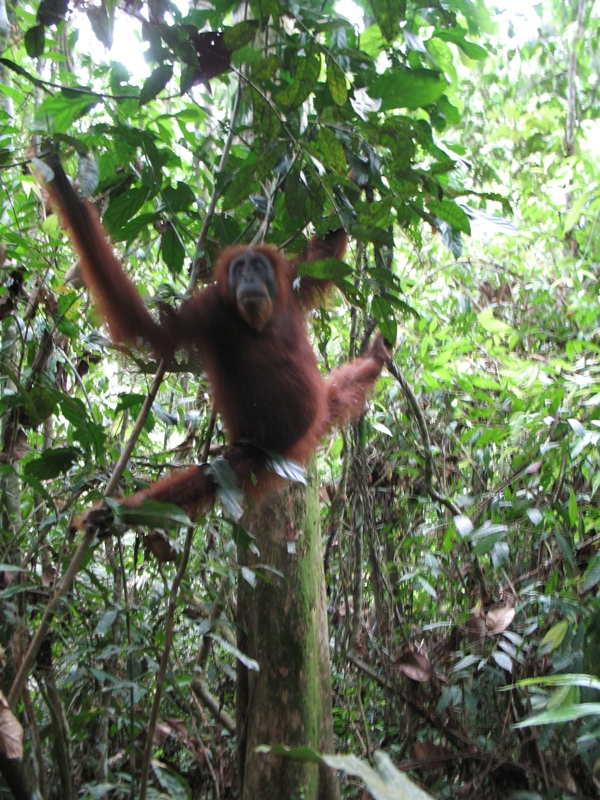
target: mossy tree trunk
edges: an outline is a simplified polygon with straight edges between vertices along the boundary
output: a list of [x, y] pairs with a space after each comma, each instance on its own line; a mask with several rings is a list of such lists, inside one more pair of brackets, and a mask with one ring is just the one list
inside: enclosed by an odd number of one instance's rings
[[255, 587], [240, 576], [238, 595], [238, 644], [243, 652], [258, 662], [259, 671], [250, 670], [238, 661], [237, 726], [242, 800], [339, 800], [337, 777], [331, 770], [255, 752], [257, 746], [263, 744], [307, 745], [329, 753], [333, 752], [331, 689], [325, 589], [317, 488], [293, 485], [275, 493], [244, 520], [245, 526], [254, 535], [259, 554], [248, 550], [240, 553], [241, 563], [258, 574]]

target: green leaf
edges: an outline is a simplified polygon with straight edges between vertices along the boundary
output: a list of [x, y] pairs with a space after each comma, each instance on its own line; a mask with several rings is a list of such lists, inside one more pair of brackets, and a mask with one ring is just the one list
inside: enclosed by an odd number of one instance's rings
[[597, 559], [589, 566], [582, 580], [584, 592], [587, 592], [596, 586], [600, 583], [600, 559]]
[[100, 458], [104, 452], [106, 433], [103, 425], [90, 421], [87, 424], [77, 429], [73, 435], [76, 440], [80, 442], [81, 446], [88, 452], [92, 448], [97, 458]]
[[195, 48], [190, 40], [188, 29], [184, 26], [180, 25], [169, 25], [161, 23], [156, 26], [163, 40], [172, 50], [178, 59], [185, 64], [194, 68], [198, 68], [198, 57]]
[[163, 191], [163, 198], [170, 211], [176, 214], [185, 211], [196, 202], [196, 196], [193, 191], [192, 187], [182, 181], [177, 181], [176, 186], [167, 186]]
[[42, 25], [37, 25], [28, 30], [25, 35], [24, 40], [26, 51], [29, 57], [36, 58], [43, 54], [45, 47], [45, 27]]
[[114, 17], [108, 13], [106, 6], [103, 4], [100, 6], [88, 6], [86, 12], [93, 31], [98, 40], [108, 49], [112, 48], [113, 40], [113, 35]]
[[584, 439], [586, 435], [586, 430], [580, 421], [575, 418], [569, 418], [567, 421], [571, 427], [573, 431], [580, 439]]
[[307, 763], [324, 764], [332, 768], [361, 779], [375, 800], [434, 800], [431, 796], [410, 780], [406, 774], [397, 769], [387, 754], [377, 750], [373, 755], [374, 768], [354, 755], [324, 755], [307, 746], [291, 748], [285, 745], [277, 745], [272, 747], [265, 745], [261, 745], [255, 749], [259, 753], [271, 753], [277, 756]]
[[478, 316], [478, 323], [481, 328], [488, 332], [503, 335], [511, 334], [513, 330], [510, 325], [494, 317], [494, 310], [492, 306], [488, 306], [480, 312]]
[[[0, 64], [1, 64], [17, 74], [25, 78], [33, 84], [41, 88], [45, 87], [43, 81], [28, 72], [22, 67], [10, 59], [0, 58]], [[9, 87], [3, 86], [2, 89], [3, 93], [7, 92]]]
[[259, 185], [254, 178], [254, 170], [249, 168], [244, 168], [237, 173], [234, 178], [228, 185], [223, 195], [222, 204], [223, 210], [227, 211], [239, 205], [246, 200], [247, 200], [250, 194], [258, 190]]
[[442, 74], [436, 71], [420, 68], [412, 70], [403, 70], [399, 69], [389, 70], [374, 81], [369, 88], [369, 96], [382, 99], [381, 107], [382, 111], [398, 108], [416, 109], [430, 105], [441, 96], [448, 87], [448, 82]]
[[514, 725], [515, 728], [521, 728], [530, 726], [561, 723], [573, 721], [580, 719], [587, 716], [600, 716], [600, 703], [582, 703], [578, 704], [571, 704], [549, 711], [534, 715]]
[[488, 533], [478, 536], [473, 547], [472, 552], [475, 555], [482, 555], [491, 552], [494, 546], [506, 536], [507, 526], [491, 526], [494, 528], [499, 527], [503, 530], [492, 530]]
[[304, 221], [306, 217], [306, 203], [308, 192], [307, 187], [302, 177], [301, 170], [295, 165], [290, 172], [285, 182], [285, 205], [288, 212], [293, 219], [300, 219]]
[[333, 258], [328, 258], [315, 261], [307, 261], [297, 265], [296, 269], [298, 276], [309, 276], [317, 279], [338, 281], [352, 274], [352, 270], [350, 266], [341, 260]]
[[397, 339], [397, 324], [393, 308], [387, 296], [383, 294], [378, 294], [373, 297], [371, 307], [371, 311], [377, 322], [379, 328], [388, 342], [394, 344]]
[[118, 610], [107, 610], [102, 616], [98, 622], [94, 631], [94, 635], [101, 636], [105, 635], [110, 630], [118, 615]]
[[43, 452], [41, 456], [29, 462], [25, 466], [24, 471], [27, 476], [35, 477], [40, 480], [47, 480], [55, 478], [63, 472], [68, 471], [73, 464], [80, 457], [81, 453], [77, 448], [71, 447], [60, 447], [58, 448], [51, 448]]
[[292, 110], [301, 105], [309, 96], [313, 90], [319, 78], [321, 66], [320, 50], [316, 44], [306, 46], [304, 55], [297, 55], [294, 59], [295, 72], [293, 82], [286, 88], [280, 91], [276, 96], [276, 101], [288, 107]]
[[272, 54], [253, 62], [250, 69], [252, 79], [256, 81], [265, 81], [271, 79], [281, 67], [281, 59], [275, 54]]
[[114, 515], [115, 523], [133, 526], [143, 526], [167, 528], [180, 525], [188, 525], [192, 524], [188, 514], [180, 507], [171, 503], [163, 503], [149, 499], [144, 499], [137, 507], [129, 508], [117, 501], [107, 498], [103, 501], [109, 506]]
[[406, 14], [406, 0], [371, 0], [371, 6], [377, 23], [383, 35], [387, 42], [393, 41], [400, 33], [400, 22], [404, 21]]
[[48, 389], [42, 386], [36, 386], [27, 392], [25, 406], [32, 427], [36, 427], [46, 420], [49, 416], [55, 412], [57, 401], [56, 393], [53, 389]]
[[281, 13], [280, 7], [277, 0], [250, 0], [250, 7], [253, 17], [259, 20], [260, 28], [264, 29], [268, 22], [271, 16], [278, 20]]
[[327, 84], [334, 103], [339, 106], [343, 106], [347, 102], [348, 92], [347, 88], [346, 77], [343, 71], [334, 59], [330, 58], [327, 64]]
[[566, 686], [574, 686], [593, 689], [600, 691], [600, 680], [596, 676], [584, 674], [565, 673], [559, 674], [526, 678], [521, 680], [516, 683], [509, 686], [502, 687], [500, 691], [507, 691], [519, 686], [547, 685]]
[[81, 399], [76, 397], [72, 397], [62, 394], [59, 401], [62, 415], [76, 428], [86, 425], [89, 421], [86, 407]]
[[462, 537], [466, 537], [472, 533], [474, 529], [473, 523], [469, 517], [463, 514], [454, 516], [454, 523], [456, 528], [458, 532]]
[[136, 414], [146, 398], [146, 395], [137, 393], [124, 393], [119, 396], [119, 400], [115, 408], [115, 415], [126, 409], [136, 409]]
[[64, 90], [53, 96], [47, 96], [40, 104], [36, 110], [34, 118], [36, 130], [46, 131], [53, 134], [63, 133], [69, 129], [75, 120], [87, 113], [97, 104], [101, 102], [101, 98], [86, 92], [79, 92]]
[[185, 249], [178, 233], [172, 224], [170, 222], [161, 239], [161, 255], [165, 264], [173, 274], [179, 274], [183, 266], [185, 255]]
[[436, 217], [434, 220], [435, 226], [438, 230], [443, 243], [454, 256], [455, 258], [459, 258], [462, 254], [462, 236], [460, 231], [458, 231], [451, 225], [444, 220]]
[[212, 632], [207, 635], [221, 646], [225, 651], [230, 653], [246, 667], [251, 670], [259, 672], [259, 663], [245, 654], [232, 644], [215, 633]]
[[143, 205], [147, 197], [147, 189], [132, 188], [115, 198], [108, 207], [103, 217], [103, 223], [109, 234], [117, 231], [121, 228], [134, 217]]
[[38, 24], [50, 26], [57, 25], [60, 21], [64, 19], [68, 10], [68, 0], [41, 0], [37, 10], [36, 20]]
[[159, 403], [155, 401], [152, 405], [152, 409], [157, 418], [161, 421], [166, 425], [171, 426], [176, 426], [178, 422], [178, 417], [174, 414], [170, 413], [163, 408]]
[[577, 499], [572, 487], [571, 487], [569, 498], [568, 508], [568, 512], [570, 524], [574, 527], [577, 525], [578, 519], [578, 512]]
[[445, 198], [441, 201], [433, 199], [427, 201], [427, 207], [432, 215], [442, 219], [449, 223], [453, 228], [466, 234], [471, 234], [470, 219], [463, 209], [453, 201]]
[[252, 89], [252, 98], [254, 127], [256, 134], [265, 140], [269, 141], [275, 139], [280, 131], [281, 123], [278, 113], [269, 100], [256, 91]]
[[508, 672], [512, 673], [514, 664], [513, 659], [506, 653], [502, 651], [497, 650], [492, 653], [492, 657], [499, 667]]
[[587, 193], [583, 193], [573, 201], [565, 220], [563, 228], [563, 237], [567, 235], [578, 223], [584, 207], [589, 199]]
[[112, 233], [113, 239], [127, 242], [133, 240], [143, 230], [152, 226], [156, 222], [162, 218], [158, 211], [140, 214], [127, 222], [120, 228]]
[[240, 519], [243, 514], [244, 509], [243, 504], [243, 494], [238, 481], [237, 477], [228, 461], [224, 458], [217, 458], [211, 462], [207, 468], [207, 473], [213, 476], [217, 485], [216, 491], [217, 496], [227, 513], [235, 520]]
[[463, 50], [468, 57], [474, 60], [481, 60], [486, 58], [488, 54], [486, 50], [479, 45], [465, 39], [466, 31], [459, 26], [452, 28], [436, 29], [431, 36], [453, 43]]
[[317, 149], [323, 157], [323, 164], [334, 172], [345, 175], [347, 168], [346, 159], [342, 145], [334, 132], [329, 128], [322, 125], [319, 129], [317, 139]]
[[140, 92], [139, 99], [140, 106], [144, 105], [153, 99], [164, 89], [171, 79], [173, 75], [173, 66], [167, 63], [159, 66], [150, 76], [145, 82]]
[[569, 622], [566, 620], [562, 620], [550, 628], [542, 639], [541, 644], [543, 646], [549, 645], [549, 652], [552, 652], [558, 648], [564, 639], [569, 627]]
[[245, 20], [240, 22], [232, 27], [226, 27], [223, 32], [224, 38], [224, 43], [227, 49], [231, 52], [241, 49], [243, 47], [254, 38], [259, 26], [257, 20]]

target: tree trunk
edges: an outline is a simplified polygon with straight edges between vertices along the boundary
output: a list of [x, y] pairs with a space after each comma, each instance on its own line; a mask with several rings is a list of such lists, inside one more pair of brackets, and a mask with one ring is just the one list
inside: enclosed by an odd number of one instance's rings
[[263, 744], [307, 745], [327, 753], [333, 752], [331, 692], [325, 585], [320, 529], [318, 495], [314, 483], [308, 488], [296, 485], [278, 491], [244, 520], [245, 527], [254, 534], [258, 554], [249, 549], [240, 553], [240, 563], [256, 572], [257, 580], [254, 588], [241, 575], [238, 590], [238, 641], [240, 650], [258, 662], [259, 671], [251, 670], [238, 661], [237, 720], [241, 797], [245, 800], [289, 800], [301, 797], [305, 800], [336, 800], [340, 797], [337, 777], [330, 769], [254, 752], [257, 746]]

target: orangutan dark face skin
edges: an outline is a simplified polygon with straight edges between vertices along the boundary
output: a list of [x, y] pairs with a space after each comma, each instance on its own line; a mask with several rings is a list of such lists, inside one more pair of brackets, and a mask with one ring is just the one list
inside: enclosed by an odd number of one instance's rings
[[277, 298], [277, 281], [273, 265], [267, 256], [261, 252], [249, 249], [232, 260], [229, 269], [229, 285], [240, 315], [249, 325], [260, 332], [271, 318]]

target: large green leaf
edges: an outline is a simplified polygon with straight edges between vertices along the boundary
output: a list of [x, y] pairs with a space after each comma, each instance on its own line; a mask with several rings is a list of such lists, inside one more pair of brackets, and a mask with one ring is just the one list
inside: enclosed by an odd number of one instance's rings
[[173, 76], [173, 66], [167, 63], [160, 66], [156, 69], [145, 82], [140, 92], [140, 99], [139, 97], [140, 106], [144, 105], [155, 98], [167, 85]]
[[302, 104], [313, 91], [320, 74], [321, 64], [320, 50], [315, 43], [305, 47], [305, 52], [294, 57], [294, 76], [291, 84], [277, 93], [276, 98], [277, 102], [293, 110]]
[[309, 747], [299, 747], [291, 748], [284, 745], [278, 745], [271, 747], [262, 745], [257, 748], [258, 753], [271, 753], [280, 757], [287, 758], [303, 762], [310, 762], [318, 764], [324, 764], [332, 768], [357, 777], [361, 779], [375, 800], [432, 800], [431, 796], [410, 780], [407, 775], [396, 768], [388, 755], [379, 750], [373, 753], [375, 768], [353, 755], [330, 755], [322, 754]]
[[225, 28], [223, 32], [225, 45], [228, 50], [233, 52], [241, 48], [253, 39], [259, 27], [257, 20], [244, 20], [230, 28]]
[[140, 188], [131, 188], [117, 197], [111, 202], [106, 211], [103, 218], [103, 224], [109, 232], [117, 231], [133, 218], [142, 207], [147, 197], [147, 190]]
[[345, 105], [348, 95], [346, 77], [343, 71], [334, 59], [330, 58], [327, 64], [327, 84], [333, 100], [336, 105], [341, 106]]
[[331, 258], [316, 261], [304, 262], [300, 263], [296, 268], [299, 276], [307, 275], [314, 278], [326, 280], [340, 280], [352, 274], [352, 270], [350, 266], [339, 259]]
[[465, 39], [466, 31], [458, 26], [454, 28], [440, 29], [436, 29], [432, 35], [438, 38], [455, 44], [462, 49], [465, 54], [470, 58], [474, 60], [481, 60], [487, 57], [488, 53], [484, 48], [479, 45]]
[[468, 216], [463, 209], [451, 200], [445, 198], [441, 201], [435, 200], [434, 199], [427, 201], [427, 207], [432, 215], [444, 220], [450, 224], [454, 229], [467, 234], [471, 233], [470, 221]]
[[600, 717], [600, 703], [575, 703], [559, 707], [559, 708], [533, 715], [515, 724], [515, 728], [529, 727], [539, 725], [556, 724], [574, 721], [589, 716]]
[[374, 80], [369, 89], [369, 94], [375, 98], [381, 98], [381, 111], [399, 108], [415, 109], [428, 106], [440, 97], [448, 87], [448, 82], [441, 73], [423, 68], [418, 68], [413, 70], [403, 69], [391, 69]]
[[393, 41], [400, 33], [400, 23], [405, 20], [406, 10], [406, 0], [370, 0], [374, 15], [378, 25], [386, 41], [389, 42]]
[[38, 58], [43, 54], [45, 47], [45, 27], [42, 25], [38, 25], [29, 29], [26, 33], [24, 39], [27, 54], [32, 58]]
[[46, 449], [38, 458], [28, 462], [25, 466], [25, 474], [42, 480], [47, 480], [55, 478], [63, 472], [68, 471], [75, 462], [81, 455], [80, 451], [73, 447], [59, 447]]
[[317, 147], [323, 158], [324, 165], [333, 171], [342, 174], [347, 173], [347, 166], [344, 151], [342, 146], [334, 131], [322, 125], [319, 129], [317, 140]]
[[105, 502], [113, 512], [116, 523], [134, 526], [145, 526], [167, 528], [175, 526], [192, 524], [188, 514], [180, 507], [171, 503], [164, 503], [149, 499], [144, 499], [138, 506], [130, 508], [121, 503], [107, 498]]
[[173, 224], [169, 224], [166, 229], [161, 238], [161, 254], [165, 264], [173, 274], [179, 274], [182, 269], [185, 256], [185, 249], [179, 233]]
[[53, 134], [67, 131], [76, 119], [90, 111], [96, 104], [100, 102], [100, 98], [87, 92], [79, 92], [72, 90], [63, 90], [55, 95], [46, 97], [37, 108], [35, 114], [35, 122], [37, 130], [46, 131]]

